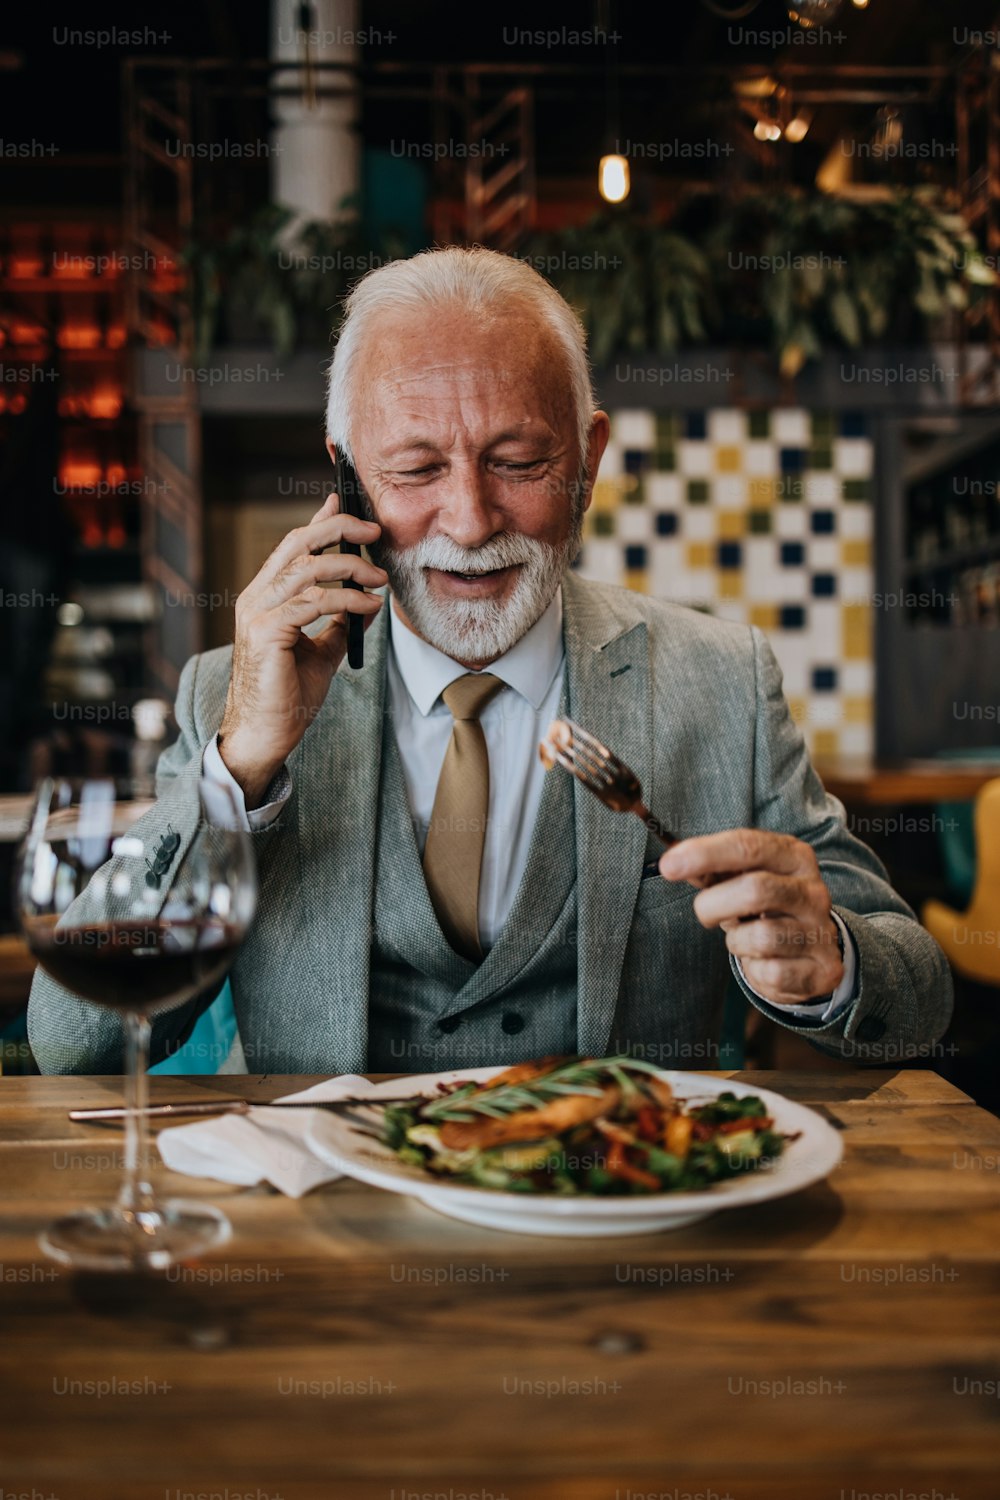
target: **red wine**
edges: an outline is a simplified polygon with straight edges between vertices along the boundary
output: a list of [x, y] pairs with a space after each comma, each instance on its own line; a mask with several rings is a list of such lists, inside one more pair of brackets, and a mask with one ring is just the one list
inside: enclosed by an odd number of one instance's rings
[[28, 945], [42, 967], [52, 978], [85, 1000], [114, 1009], [135, 1010], [147, 1015], [173, 1009], [221, 978], [235, 958], [241, 939], [240, 930], [217, 921], [195, 924], [162, 920], [107, 922], [60, 929], [54, 916], [26, 920], [25, 932]]

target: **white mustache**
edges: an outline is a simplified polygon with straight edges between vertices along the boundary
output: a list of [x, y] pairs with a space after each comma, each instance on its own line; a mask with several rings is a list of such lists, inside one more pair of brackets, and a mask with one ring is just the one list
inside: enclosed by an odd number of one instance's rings
[[501, 534], [478, 548], [465, 548], [446, 537], [428, 537], [401, 551], [394, 552], [395, 559], [402, 563], [409, 573], [422, 569], [468, 573], [485, 573], [534, 562], [542, 556], [547, 556], [551, 549], [546, 544], [522, 535]]

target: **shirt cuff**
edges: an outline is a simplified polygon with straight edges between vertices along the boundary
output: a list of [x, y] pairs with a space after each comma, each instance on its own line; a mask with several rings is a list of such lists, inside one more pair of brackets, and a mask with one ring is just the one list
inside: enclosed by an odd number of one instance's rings
[[[216, 735], [206, 744], [202, 760], [202, 776], [210, 783], [227, 787], [231, 793], [241, 827], [248, 832], [262, 831], [276, 820], [290, 797], [292, 786], [290, 777], [284, 765], [272, 780], [265, 792], [266, 801], [261, 807], [247, 811], [243, 791], [223, 761], [218, 746]], [[223, 813], [216, 817], [209, 806], [208, 811], [213, 823], [223, 824], [225, 820]]]
[[778, 1006], [755, 990], [746, 978], [739, 958], [734, 958], [741, 977], [753, 994], [782, 1014], [796, 1015], [816, 1021], [827, 1022], [833, 1020], [844, 1011], [855, 997], [857, 974], [857, 952], [850, 930], [834, 910], [831, 915], [838, 927], [843, 943], [843, 957], [844, 973], [840, 983], [831, 995], [807, 1002]]

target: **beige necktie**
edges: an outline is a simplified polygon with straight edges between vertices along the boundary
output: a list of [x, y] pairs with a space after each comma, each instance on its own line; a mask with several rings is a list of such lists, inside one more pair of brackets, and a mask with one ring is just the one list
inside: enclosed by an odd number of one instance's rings
[[468, 674], [451, 683], [442, 695], [455, 720], [437, 789], [423, 856], [423, 867], [428, 891], [441, 927], [451, 946], [468, 958], [477, 960], [482, 957], [478, 926], [479, 883], [489, 800], [489, 767], [486, 740], [478, 719], [485, 706], [505, 684], [491, 673]]

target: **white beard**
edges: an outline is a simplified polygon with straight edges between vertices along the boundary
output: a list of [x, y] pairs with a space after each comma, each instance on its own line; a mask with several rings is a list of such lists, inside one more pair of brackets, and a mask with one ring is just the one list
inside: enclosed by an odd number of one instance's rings
[[[458, 661], [488, 663], [503, 655], [536, 623], [554, 597], [564, 572], [579, 552], [582, 515], [564, 544], [557, 547], [519, 533], [502, 533], [480, 548], [465, 549], [444, 536], [428, 537], [403, 550], [377, 546], [378, 562], [386, 569], [391, 589], [415, 631], [442, 653]], [[503, 604], [488, 598], [442, 599], [432, 593], [425, 569], [467, 572], [484, 571], [517, 565], [522, 565], [512, 594]]]

